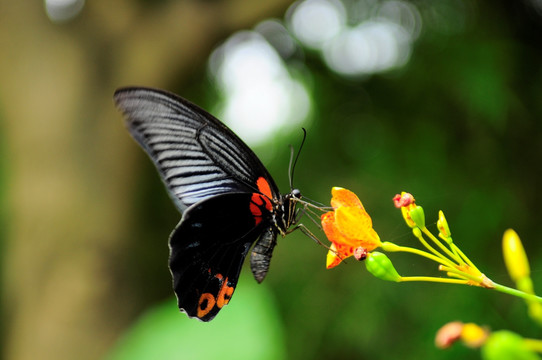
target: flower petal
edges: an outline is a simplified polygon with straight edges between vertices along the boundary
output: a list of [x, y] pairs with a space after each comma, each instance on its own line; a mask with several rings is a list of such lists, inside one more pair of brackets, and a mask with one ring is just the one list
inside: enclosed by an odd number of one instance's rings
[[337, 256], [336, 249], [334, 244], [331, 244], [330, 249], [328, 252], [326, 259], [326, 268], [328, 269], [332, 268], [336, 266], [342, 261], [341, 257]]
[[371, 251], [382, 245], [378, 235], [372, 228], [372, 220], [365, 210], [359, 198], [352, 192], [346, 189], [335, 187], [332, 190], [332, 196], [331, 204], [334, 210], [326, 213], [321, 216], [321, 227], [332, 244], [328, 253], [326, 261], [326, 267], [329, 268], [336, 266], [344, 259], [353, 255], [355, 249], [363, 248], [366, 252]]
[[372, 220], [365, 210], [355, 207], [340, 207], [335, 212], [335, 221], [339, 230], [340, 230], [343, 235], [349, 238], [356, 238], [358, 239], [366, 236], [367, 232], [372, 226]]
[[350, 246], [357, 247], [361, 246], [365, 248], [369, 251], [373, 250], [381, 244], [378, 236], [372, 227], [372, 221], [370, 217], [364, 209], [355, 207], [340, 207], [335, 212], [335, 221], [336, 227], [343, 237], [346, 242], [344, 243]]
[[332, 196], [331, 205], [335, 209], [342, 206], [363, 208], [363, 206], [356, 194], [346, 189], [338, 187], [332, 187]]
[[337, 229], [335, 217], [335, 212], [329, 212], [321, 216], [321, 224], [324, 231], [328, 240], [332, 242], [331, 246], [335, 253], [339, 253], [340, 257], [345, 258], [352, 255], [352, 251], [347, 250], [352, 247], [352, 241], [348, 239]]
[[341, 261], [353, 255], [355, 248], [351, 246], [340, 243], [331, 243], [330, 250], [327, 255], [326, 262], [326, 266], [328, 269], [338, 265]]
[[332, 211], [326, 213], [321, 216], [321, 224], [326, 236], [331, 242], [335, 242], [339, 238], [343, 236], [337, 231], [337, 230], [335, 226], [335, 213]]

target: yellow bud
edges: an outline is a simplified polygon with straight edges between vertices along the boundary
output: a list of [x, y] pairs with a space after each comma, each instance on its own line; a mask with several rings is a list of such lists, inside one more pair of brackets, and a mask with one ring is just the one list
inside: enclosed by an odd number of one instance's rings
[[437, 226], [439, 230], [440, 236], [447, 239], [451, 237], [451, 233], [446, 219], [442, 211], [440, 209], [439, 214], [439, 218], [437, 222]]
[[520, 239], [516, 232], [511, 229], [505, 231], [503, 238], [503, 253], [505, 264], [512, 279], [517, 282], [530, 276], [530, 269], [528, 260], [524, 249]]
[[465, 345], [474, 348], [478, 348], [486, 342], [488, 335], [488, 331], [476, 324], [472, 323], [467, 323], [466, 325], [465, 323], [461, 332], [461, 339]]
[[408, 207], [401, 207], [401, 209], [402, 215], [407, 225], [412, 228], [416, 227], [416, 225], [410, 216], [410, 208]]
[[528, 308], [529, 316], [533, 319], [540, 325], [542, 325], [542, 304], [533, 301], [529, 303]]

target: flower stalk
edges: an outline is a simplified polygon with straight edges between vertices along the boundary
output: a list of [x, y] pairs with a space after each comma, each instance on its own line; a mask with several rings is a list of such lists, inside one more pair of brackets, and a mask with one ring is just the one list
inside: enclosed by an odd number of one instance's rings
[[[331, 204], [333, 210], [321, 216], [322, 227], [331, 243], [327, 258], [327, 268], [335, 267], [347, 257], [352, 256], [357, 260], [365, 262], [366, 268], [372, 275], [382, 280], [396, 282], [405, 282], [420, 281], [476, 286], [497, 291], [524, 299], [529, 309], [529, 316], [542, 326], [542, 297], [535, 294], [530, 268], [526, 252], [517, 233], [509, 228], [504, 234], [502, 244], [505, 263], [511, 278], [515, 282], [516, 288], [505, 286], [494, 282], [481, 272], [471, 259], [454, 243], [448, 223], [443, 212], [439, 211], [437, 223], [438, 235], [436, 236], [427, 228], [424, 209], [417, 205], [413, 196], [404, 192], [392, 198], [395, 206], [400, 209], [405, 222], [421, 245], [422, 248], [400, 245], [388, 241], [382, 242], [373, 228], [371, 219], [357, 196], [348, 190], [340, 188], [333, 188]], [[464, 323], [456, 321], [444, 325], [438, 332], [435, 341], [436, 346], [443, 349], [450, 347], [454, 342], [461, 342], [468, 347], [481, 349], [482, 358], [487, 360], [522, 359], [539, 359], [538, 353], [542, 353], [542, 340], [524, 338], [519, 335], [506, 330], [491, 332], [488, 328], [472, 323]], [[400, 276], [387, 254], [374, 250], [379, 249], [388, 253], [406, 253], [422, 257], [438, 264], [438, 268], [445, 276], [440, 277], [428, 276]]]
[[[405, 222], [411, 229], [423, 249], [407, 246], [398, 245], [389, 241], [381, 242], [379, 236], [372, 227], [372, 221], [358, 197], [352, 192], [343, 188], [333, 187], [331, 204], [333, 209], [321, 216], [322, 227], [331, 244], [327, 257], [327, 269], [336, 266], [344, 259], [354, 255], [357, 260], [365, 260], [367, 270], [376, 277], [384, 280], [398, 282], [420, 281], [467, 285], [491, 289], [525, 299], [529, 306], [531, 316], [537, 317], [542, 325], [542, 298], [535, 295], [530, 277], [530, 270], [526, 256], [518, 236], [511, 230], [506, 231], [503, 242], [503, 249], [507, 265], [512, 278], [516, 283], [517, 289], [512, 288], [496, 283], [483, 274], [474, 263], [453, 241], [449, 225], [441, 210], [437, 221], [438, 237], [427, 228], [424, 209], [416, 203], [415, 199], [411, 194], [404, 192], [392, 198], [395, 206], [400, 209]], [[388, 253], [408, 253], [428, 259], [438, 264], [438, 269], [446, 275], [442, 277], [422, 276], [400, 276], [389, 258], [383, 253], [373, 251], [379, 248]]]

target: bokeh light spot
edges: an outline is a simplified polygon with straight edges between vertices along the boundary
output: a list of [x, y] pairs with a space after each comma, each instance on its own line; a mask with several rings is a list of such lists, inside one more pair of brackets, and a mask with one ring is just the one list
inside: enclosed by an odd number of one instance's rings
[[67, 21], [75, 17], [80, 13], [84, 6], [85, 2], [84, 0], [44, 0], [45, 8], [47, 15], [52, 22], [62, 22]]
[[297, 50], [297, 46], [293, 38], [283, 24], [277, 20], [267, 20], [262, 22], [255, 27], [255, 31], [261, 34], [278, 53], [282, 59], [287, 59], [293, 56]]
[[422, 26], [421, 15], [413, 4], [398, 0], [381, 1], [359, 0], [346, 1], [312, 0], [301, 0], [292, 6], [287, 14], [292, 32], [305, 47], [320, 50], [320, 54], [329, 68], [339, 74], [346, 77], [359, 77], [387, 71], [404, 65], [408, 60], [412, 51], [412, 43], [419, 37]]
[[288, 11], [292, 14], [289, 17], [290, 26], [292, 31], [299, 40], [303, 42], [305, 46], [317, 49], [321, 48], [325, 42], [330, 40], [342, 30], [346, 22], [346, 13], [341, 1], [321, 0], [306, 0], [297, 3]]
[[298, 126], [308, 115], [310, 108], [310, 100], [307, 91], [302, 83], [291, 75], [282, 59], [277, 52], [260, 33], [253, 31], [244, 31], [233, 35], [222, 45], [214, 51], [209, 62], [210, 73], [222, 95], [224, 100], [218, 111], [225, 122], [242, 138], [251, 145], [256, 145], [267, 140], [281, 130]]
[[355, 28], [350, 29], [342, 33], [335, 41], [328, 44], [323, 52], [324, 60], [331, 69], [341, 74], [348, 75], [366, 75], [383, 71], [403, 65], [410, 55], [410, 48], [408, 45], [407, 36], [403, 29], [392, 23], [386, 22], [365, 22]]

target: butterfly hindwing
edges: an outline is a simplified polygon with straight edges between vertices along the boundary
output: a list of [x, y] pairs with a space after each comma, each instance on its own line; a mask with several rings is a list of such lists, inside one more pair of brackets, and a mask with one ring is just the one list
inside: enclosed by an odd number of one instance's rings
[[277, 187], [263, 165], [250, 148], [229, 129], [217, 119], [199, 107], [173, 94], [160, 90], [137, 87], [117, 89], [114, 96], [117, 107], [124, 113], [127, 127], [132, 135], [146, 151], [156, 166], [170, 194], [179, 210], [183, 211], [197, 202], [216, 195], [234, 192], [252, 192], [256, 189], [255, 184], [258, 178], [263, 177], [267, 179], [273, 196], [279, 196]]
[[250, 248], [262, 233], [264, 228], [269, 226], [269, 221], [257, 221], [250, 207], [254, 194], [236, 193], [230, 193], [213, 197], [196, 204], [186, 210], [179, 224], [170, 237], [170, 258], [169, 263], [174, 282], [174, 289], [178, 299], [179, 308], [184, 311], [191, 317], [195, 317], [207, 322], [215, 317], [222, 307], [228, 303], [236, 286], [243, 262]]

